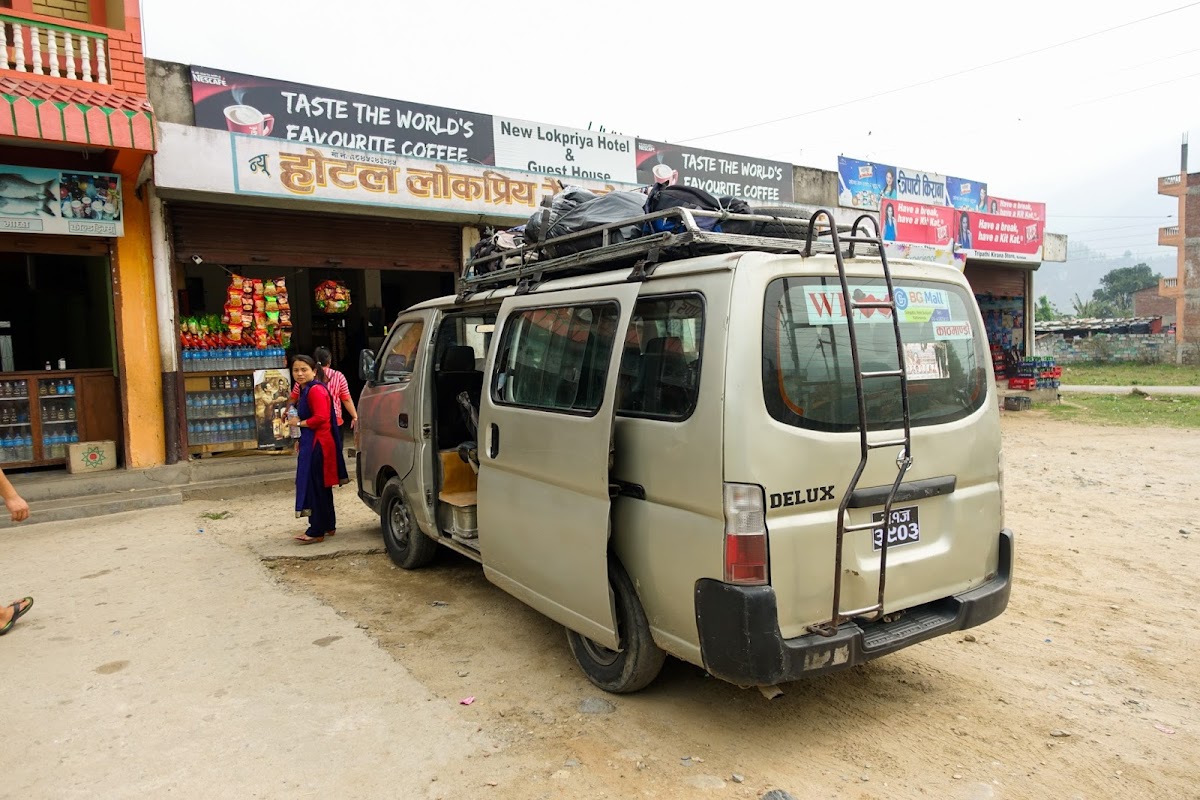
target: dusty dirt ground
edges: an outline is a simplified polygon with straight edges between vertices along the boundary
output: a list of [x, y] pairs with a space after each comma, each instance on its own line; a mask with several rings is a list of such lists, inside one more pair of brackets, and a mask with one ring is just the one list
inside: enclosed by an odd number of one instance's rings
[[1006, 614], [979, 629], [934, 640], [845, 673], [784, 685], [777, 700], [706, 677], [703, 670], [671, 660], [651, 688], [632, 696], [610, 697], [592, 687], [575, 668], [562, 629], [489, 584], [478, 567], [446, 551], [429, 569], [405, 573], [380, 554], [267, 562], [275, 575], [295, 592], [310, 592], [356, 622], [423, 685], [444, 699], [476, 698], [459, 713], [477, 724], [491, 746], [464, 749], [457, 766], [431, 783], [427, 796], [504, 798], [757, 796], [776, 787], [802, 798], [1173, 798], [1200, 797], [1200, 669], [1192, 656], [1200, 645], [1196, 571], [1200, 568], [1200, 486], [1194, 478], [1200, 431], [1087, 427], [1053, 420], [1036, 411], [1005, 416], [1007, 524], [1018, 533], [1017, 566], [1011, 603]]

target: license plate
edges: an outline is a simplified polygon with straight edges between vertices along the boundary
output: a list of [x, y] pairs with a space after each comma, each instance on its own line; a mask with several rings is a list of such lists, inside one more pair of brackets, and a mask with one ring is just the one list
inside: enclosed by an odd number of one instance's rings
[[[920, 542], [920, 528], [917, 507], [892, 508], [887, 528], [887, 540], [889, 548], [912, 543]], [[880, 525], [872, 530], [873, 542], [873, 549], [877, 551], [883, 547], [884, 527]], [[872, 514], [872, 521], [876, 523], [882, 523], [884, 512], [879, 511]]]

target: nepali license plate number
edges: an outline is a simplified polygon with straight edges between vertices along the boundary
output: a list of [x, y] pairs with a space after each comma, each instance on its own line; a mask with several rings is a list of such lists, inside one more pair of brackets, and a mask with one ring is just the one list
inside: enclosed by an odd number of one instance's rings
[[[920, 542], [920, 529], [918, 513], [918, 508], [914, 507], [892, 508], [886, 530], [887, 542], [889, 548], [901, 545]], [[872, 530], [873, 549], [877, 551], [882, 549], [885, 533], [884, 526], [881, 524]], [[872, 514], [872, 521], [876, 523], [883, 523], [884, 511], [879, 511]]]

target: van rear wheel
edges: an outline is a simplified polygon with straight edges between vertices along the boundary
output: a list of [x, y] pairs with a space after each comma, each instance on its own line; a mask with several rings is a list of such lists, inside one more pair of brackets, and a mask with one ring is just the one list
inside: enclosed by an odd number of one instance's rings
[[631, 693], [646, 687], [658, 676], [667, 655], [653, 641], [646, 616], [630, 578], [618, 563], [610, 561], [609, 570], [610, 585], [614, 594], [619, 650], [611, 650], [571, 630], [567, 630], [567, 638], [574, 657], [588, 679], [599, 688], [612, 693]]
[[405, 569], [417, 569], [430, 563], [437, 554], [438, 545], [419, 529], [404, 498], [402, 486], [399, 478], [392, 478], [386, 484], [380, 498], [381, 530], [386, 550], [392, 562]]

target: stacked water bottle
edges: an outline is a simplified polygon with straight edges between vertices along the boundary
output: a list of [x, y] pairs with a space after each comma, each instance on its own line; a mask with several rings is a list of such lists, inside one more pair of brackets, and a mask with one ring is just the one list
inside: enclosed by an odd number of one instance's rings
[[254, 416], [255, 409], [251, 377], [246, 376], [214, 376], [209, 379], [210, 391], [188, 392], [186, 396], [186, 411], [189, 444], [222, 444], [256, 439]]
[[183, 369], [184, 373], [226, 371], [247, 371], [261, 369], [278, 369], [287, 367], [286, 349], [282, 347], [255, 348], [251, 347], [225, 347], [209, 349], [188, 349], [183, 351]]
[[28, 384], [25, 380], [0, 381], [0, 451], [0, 462], [7, 463], [33, 461], [33, 441], [28, 396]]

